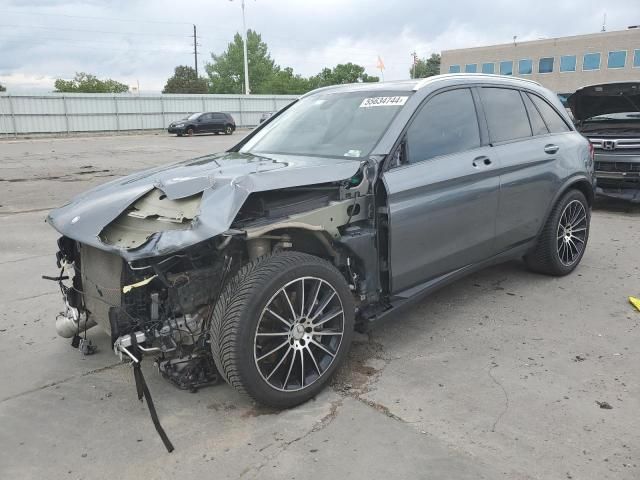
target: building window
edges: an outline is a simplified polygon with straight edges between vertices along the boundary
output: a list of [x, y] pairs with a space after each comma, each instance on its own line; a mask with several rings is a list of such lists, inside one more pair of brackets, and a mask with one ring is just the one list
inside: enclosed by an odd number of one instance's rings
[[636, 68], [640, 67], [640, 49], [636, 49], [634, 52], [634, 53], [633, 67], [637, 67]]
[[[495, 72], [495, 64], [493, 63], [483, 63], [482, 66], [482, 73], [485, 74], [494, 74]], [[638, 53], [639, 57], [640, 55], [640, 50], [636, 52]]]
[[477, 71], [477, 64], [466, 64], [465, 67], [465, 72], [468, 73], [476, 73]]
[[522, 59], [524, 60], [519, 60], [518, 65], [518, 73], [522, 75], [531, 74], [532, 72], [532, 60], [530, 59]]
[[461, 70], [460, 65], [451, 65], [449, 68], [449, 73], [460, 73]]
[[545, 58], [540, 58], [539, 63], [539, 67], [538, 72], [541, 73], [552, 73], [554, 68], [554, 57], [543, 57]]
[[503, 75], [512, 75], [513, 73], [513, 61], [501, 61], [500, 64], [500, 74]]
[[627, 53], [625, 49], [622, 51], [612, 51], [608, 53], [608, 62], [607, 66], [611, 69], [624, 68], [626, 63], [626, 57]]
[[588, 53], [584, 54], [583, 61], [583, 71], [592, 70], [600, 70], [600, 62], [601, 56], [598, 52], [596, 53]]
[[573, 55], [560, 56], [560, 72], [576, 72], [576, 57], [577, 56]]

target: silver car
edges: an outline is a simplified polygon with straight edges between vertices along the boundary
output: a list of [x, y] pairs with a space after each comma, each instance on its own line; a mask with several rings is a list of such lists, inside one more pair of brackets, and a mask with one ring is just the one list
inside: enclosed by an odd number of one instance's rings
[[593, 193], [593, 150], [587, 140], [576, 131], [556, 96], [533, 81], [490, 75], [462, 74], [407, 81], [333, 86], [309, 92], [227, 151], [146, 171], [104, 184], [51, 212], [47, 220], [60, 234], [58, 259], [65, 312], [57, 318], [58, 332], [76, 340], [97, 323], [110, 337], [116, 353], [137, 366], [145, 354], [156, 355], [160, 372], [178, 387], [194, 390], [221, 378], [262, 404], [285, 409], [306, 401], [319, 392], [346, 357], [353, 333], [444, 285], [481, 268], [519, 257], [535, 272], [558, 276], [573, 272], [586, 250]]

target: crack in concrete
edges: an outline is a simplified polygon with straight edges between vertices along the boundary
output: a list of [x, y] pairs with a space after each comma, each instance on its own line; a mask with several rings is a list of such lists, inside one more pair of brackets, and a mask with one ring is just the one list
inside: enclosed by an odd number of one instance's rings
[[[317, 432], [321, 431], [331, 424], [338, 414], [338, 409], [342, 406], [344, 399], [342, 398], [331, 403], [330, 411], [317, 422], [313, 426], [310, 430], [299, 436], [291, 440], [281, 442], [277, 451], [267, 457], [263, 462], [256, 466], [248, 467], [240, 474], [239, 478], [242, 478], [252, 472], [254, 475], [259, 473], [262, 468], [275, 459], [292, 445], [304, 439]], [[267, 448], [266, 446], [261, 451]]]
[[10, 302], [15, 302], [19, 301], [28, 300], [45, 296], [47, 296], [61, 293], [59, 291], [55, 291], [53, 292], [49, 292], [31, 295], [32, 296], [21, 297], [10, 300]]
[[53, 210], [53, 209], [57, 208], [57, 206], [53, 206], [51, 207], [47, 207], [30, 209], [20, 210], [11, 211], [11, 210], [4, 211], [0, 211], [0, 218], [7, 217], [14, 215], [15, 215], [38, 212], [47, 211]]
[[58, 381], [53, 382], [16, 394], [0, 399], [0, 403], [2, 403], [34, 393], [40, 391], [59, 385], [63, 384], [75, 379], [80, 378], [105, 371], [124, 364], [120, 362], [113, 364], [88, 371], [78, 375], [74, 375], [63, 379]]
[[492, 425], [491, 432], [495, 432], [495, 429], [497, 425], [509, 408], [509, 397], [507, 392], [503, 385], [493, 375], [491, 371], [499, 365], [493, 361], [487, 372], [492, 381], [496, 384], [502, 389], [505, 399], [505, 406], [502, 412], [498, 416]]
[[13, 263], [17, 263], [33, 259], [47, 257], [54, 257], [54, 254], [50, 253], [45, 254], [37, 255], [36, 255], [17, 259], [0, 262], [0, 265], [3, 265]]

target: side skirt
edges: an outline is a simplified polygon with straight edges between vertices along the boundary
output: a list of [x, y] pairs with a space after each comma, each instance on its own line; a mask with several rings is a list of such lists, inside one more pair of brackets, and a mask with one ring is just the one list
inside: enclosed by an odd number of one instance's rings
[[441, 276], [398, 293], [391, 298], [391, 307], [373, 317], [369, 318], [369, 322], [376, 322], [388, 319], [410, 307], [416, 304], [428, 295], [441, 288], [472, 273], [479, 271], [493, 265], [501, 264], [507, 261], [520, 258], [535, 246], [536, 240], [535, 239], [526, 242], [479, 263], [466, 266]]

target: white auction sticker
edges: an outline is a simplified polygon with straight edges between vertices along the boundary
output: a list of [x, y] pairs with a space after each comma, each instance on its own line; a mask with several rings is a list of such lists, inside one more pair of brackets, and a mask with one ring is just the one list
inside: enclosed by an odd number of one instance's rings
[[369, 97], [364, 99], [360, 105], [360, 108], [365, 108], [385, 106], [401, 106], [405, 104], [409, 96], [386, 96], [384, 97]]

